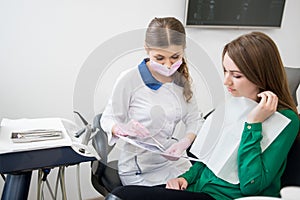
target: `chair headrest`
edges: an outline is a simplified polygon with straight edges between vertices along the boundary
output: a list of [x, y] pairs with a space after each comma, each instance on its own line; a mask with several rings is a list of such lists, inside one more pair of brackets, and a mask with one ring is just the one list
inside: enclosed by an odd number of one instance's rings
[[298, 106], [297, 95], [296, 93], [300, 83], [300, 68], [295, 68], [285, 67], [285, 69], [287, 76], [289, 86], [291, 94], [297, 106]]

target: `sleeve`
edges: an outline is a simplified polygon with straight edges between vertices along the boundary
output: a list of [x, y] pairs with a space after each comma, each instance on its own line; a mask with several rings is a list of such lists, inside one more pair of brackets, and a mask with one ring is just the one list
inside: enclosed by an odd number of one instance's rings
[[111, 96], [102, 114], [102, 116], [100, 122], [102, 129], [107, 133], [108, 139], [108, 145], [112, 145], [117, 141], [117, 137], [112, 136], [112, 128], [115, 124], [120, 123], [126, 123], [128, 120], [128, 112], [131, 95], [131, 89], [129, 89], [130, 85], [128, 81], [128, 75], [124, 73], [122, 73], [118, 78], [113, 88]]
[[292, 120], [266, 150], [262, 153], [260, 142], [262, 139], [262, 123], [252, 123], [254, 124], [245, 123], [240, 145], [238, 151], [238, 171], [240, 182], [240, 186], [241, 192], [245, 195], [252, 195], [257, 194], [263, 190], [271, 184], [275, 177], [281, 176], [282, 170], [287, 157], [287, 155], [297, 135], [299, 128], [299, 118], [293, 111], [289, 110], [285, 110], [282, 114]]
[[202, 173], [205, 167], [205, 165], [201, 162], [197, 162], [193, 165], [192, 165], [190, 169], [183, 174], [178, 177], [183, 177], [188, 183], [189, 185], [194, 183], [199, 179], [200, 179]]
[[204, 122], [203, 115], [198, 108], [196, 98], [193, 96], [190, 101], [191, 102], [187, 102], [187, 112], [183, 118], [183, 122], [185, 125], [186, 129], [186, 133], [193, 133], [196, 135], [197, 135], [201, 128]]

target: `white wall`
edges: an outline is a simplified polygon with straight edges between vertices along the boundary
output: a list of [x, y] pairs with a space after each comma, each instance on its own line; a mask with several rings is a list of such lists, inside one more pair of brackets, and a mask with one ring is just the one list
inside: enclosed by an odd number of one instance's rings
[[[60, 117], [73, 120], [73, 94], [77, 78], [82, 66], [91, 53], [100, 45], [114, 36], [132, 30], [145, 28], [151, 19], [156, 16], [174, 16], [184, 21], [185, 0], [153, 0], [149, 1], [143, 0], [117, 0], [113, 1], [101, 0], [0, 0], [0, 7], [0, 108], [0, 118], [47, 117]], [[299, 35], [300, 1], [296, 0], [287, 0], [281, 29], [266, 29], [260, 30], [269, 34], [278, 45], [284, 62], [286, 66], [300, 67], [300, 39]], [[188, 36], [203, 47], [217, 68], [221, 69], [221, 60], [220, 56], [223, 45], [242, 33], [253, 31], [248, 29], [211, 29], [187, 28]], [[89, 163], [84, 163], [81, 172], [82, 176], [83, 198], [89, 198], [97, 196], [89, 181]], [[75, 167], [69, 167], [67, 171], [68, 183], [68, 199], [77, 199], [75, 175]], [[35, 199], [35, 178], [34, 174], [29, 199]], [[139, 63], [139, 59], [133, 62]]]

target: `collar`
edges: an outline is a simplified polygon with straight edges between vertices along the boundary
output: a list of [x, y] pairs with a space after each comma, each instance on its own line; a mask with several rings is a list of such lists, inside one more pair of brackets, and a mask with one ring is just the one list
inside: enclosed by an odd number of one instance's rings
[[145, 58], [138, 66], [139, 71], [141, 75], [142, 79], [146, 86], [148, 86], [150, 89], [157, 90], [162, 86], [162, 83], [157, 80], [153, 77], [146, 64], [149, 60], [149, 58]]

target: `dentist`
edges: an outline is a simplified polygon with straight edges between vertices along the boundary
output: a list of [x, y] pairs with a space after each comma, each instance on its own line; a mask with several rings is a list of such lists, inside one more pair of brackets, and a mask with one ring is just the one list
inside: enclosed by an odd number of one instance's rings
[[[117, 80], [114, 86], [111, 97], [103, 113], [101, 120], [101, 126], [108, 134], [109, 144], [113, 144], [117, 141], [119, 136], [131, 137], [147, 143], [159, 144], [168, 156], [155, 153], [133, 145], [126, 142], [122, 148], [120, 157], [118, 161], [118, 170], [123, 185], [144, 185], [151, 186], [155, 185], [166, 184], [168, 179], [174, 178], [189, 169], [191, 165], [188, 159], [179, 158], [191, 144], [195, 138], [202, 125], [202, 121], [201, 114], [198, 109], [197, 103], [191, 88], [191, 79], [187, 65], [184, 56], [184, 50], [186, 46], [186, 36], [184, 27], [180, 21], [172, 17], [154, 18], [150, 23], [146, 31], [145, 40], [145, 49], [148, 55], [138, 66], [123, 72]], [[183, 122], [185, 128], [181, 138], [174, 138], [175, 129], [179, 122]]]

